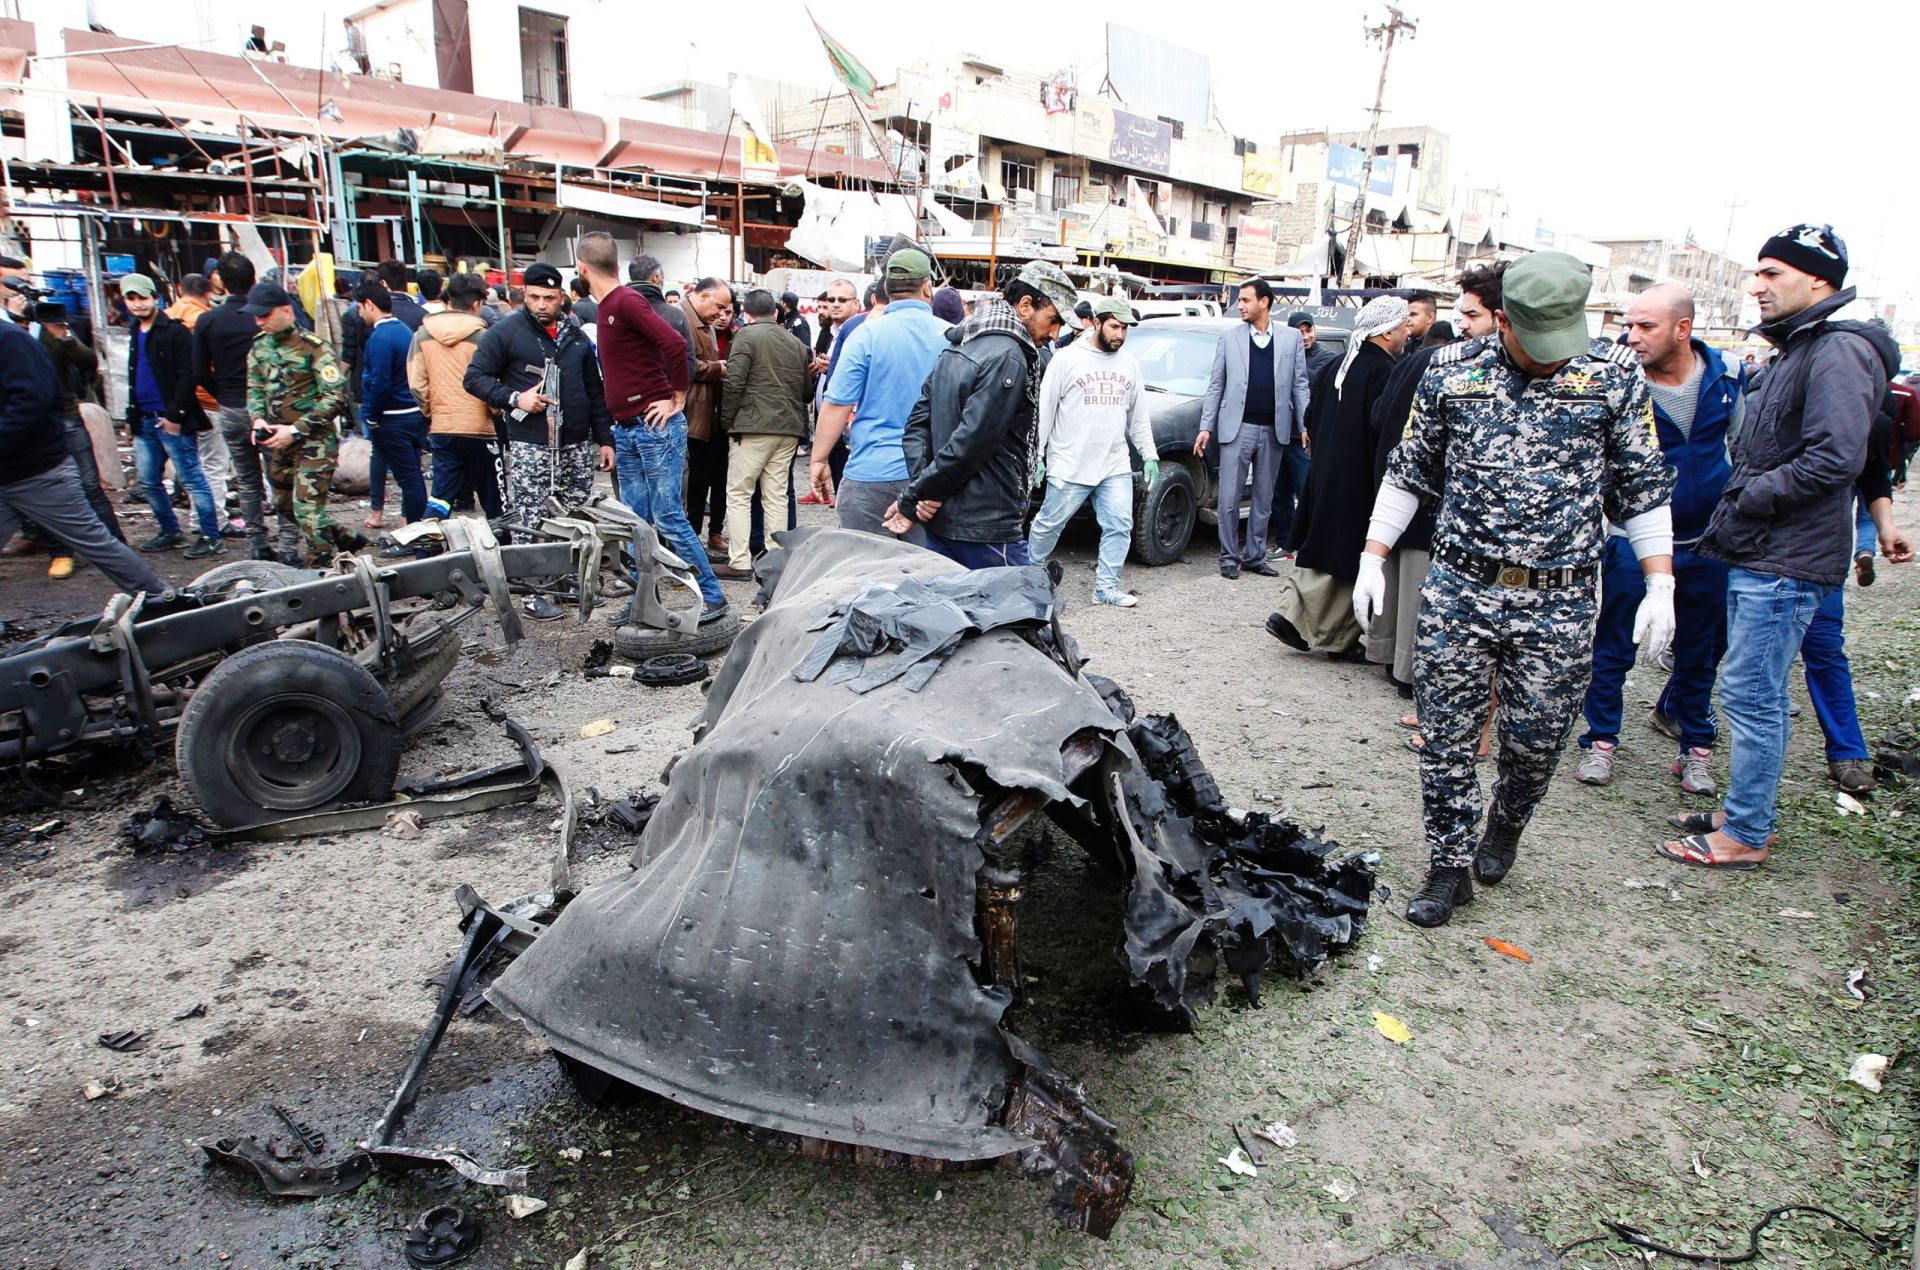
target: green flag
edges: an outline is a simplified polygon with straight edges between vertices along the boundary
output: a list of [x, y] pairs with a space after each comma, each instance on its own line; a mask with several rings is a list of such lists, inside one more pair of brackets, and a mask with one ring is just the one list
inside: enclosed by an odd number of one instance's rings
[[875, 76], [844, 46], [822, 29], [816, 20], [814, 25], [837, 76], [854, 95], [870, 106], [877, 84]]

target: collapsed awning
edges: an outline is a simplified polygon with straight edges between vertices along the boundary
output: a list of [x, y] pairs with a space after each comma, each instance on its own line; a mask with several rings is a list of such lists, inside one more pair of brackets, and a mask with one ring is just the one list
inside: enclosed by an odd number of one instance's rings
[[561, 180], [556, 187], [556, 202], [559, 207], [619, 220], [656, 221], [699, 227], [705, 222], [700, 208], [684, 206], [612, 192]]

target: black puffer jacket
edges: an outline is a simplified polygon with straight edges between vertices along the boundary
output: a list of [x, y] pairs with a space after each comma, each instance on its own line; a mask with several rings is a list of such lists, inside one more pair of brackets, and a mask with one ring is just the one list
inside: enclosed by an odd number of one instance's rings
[[563, 315], [554, 338], [522, 307], [483, 332], [463, 377], [465, 391], [486, 403], [504, 422], [507, 439], [545, 446], [548, 442], [546, 412], [518, 417], [512, 400], [525, 389], [540, 385], [546, 360], [557, 359], [561, 369], [562, 444], [575, 444], [590, 440], [599, 445], [613, 445], [612, 419], [608, 412], [598, 361], [591, 342], [571, 318]]
[[910, 479], [898, 502], [909, 518], [920, 499], [943, 503], [927, 526], [932, 532], [958, 542], [1001, 543], [1022, 539], [1034, 454], [1038, 378], [1042, 372], [1037, 348], [1004, 299], [984, 299], [971, 317], [948, 331], [950, 346], [940, 354], [906, 423], [903, 443]]
[[181, 433], [190, 435], [206, 431], [210, 425], [196, 395], [197, 375], [195, 367], [193, 333], [184, 325], [160, 311], [143, 338], [136, 329], [130, 339], [127, 367], [128, 400], [126, 418], [131, 436], [141, 432], [141, 411], [132, 388], [135, 378], [135, 359], [143, 347], [165, 405], [163, 419], [180, 426]]
[[1864, 468], [1871, 426], [1898, 364], [1898, 348], [1883, 328], [1871, 323], [1837, 321], [1834, 316], [1856, 297], [1850, 287], [1786, 319], [1760, 328], [1760, 334], [1779, 350], [1749, 391], [1744, 427], [1730, 445], [1733, 472], [1699, 547], [1701, 553], [1750, 570], [1832, 585], [1843, 583], [1851, 560], [1854, 528], [1850, 505], [1855, 483]]

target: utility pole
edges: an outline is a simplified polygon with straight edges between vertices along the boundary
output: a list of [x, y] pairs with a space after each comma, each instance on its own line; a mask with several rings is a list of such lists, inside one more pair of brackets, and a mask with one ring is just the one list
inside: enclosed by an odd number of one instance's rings
[[1728, 271], [1732, 275], [1723, 280], [1715, 278], [1722, 288], [1716, 298], [1722, 317], [1722, 324], [1728, 327], [1736, 326], [1739, 320], [1741, 304], [1739, 298], [1738, 271], [1729, 270], [1731, 233], [1737, 211], [1747, 205], [1746, 201], [1737, 196], [1725, 206], [1729, 209], [1729, 217], [1723, 240], [1720, 265], [1715, 274]]
[[1340, 281], [1344, 286], [1348, 273], [1355, 267], [1360, 242], [1364, 231], [1367, 199], [1391, 54], [1397, 37], [1403, 32], [1411, 39], [1417, 30], [1417, 22], [1406, 18], [1400, 9], [1392, 5], [1386, 5], [1387, 22], [1366, 28], [1366, 36], [1369, 41], [1381, 41], [1383, 50], [1375, 102], [1372, 108], [1359, 185]]

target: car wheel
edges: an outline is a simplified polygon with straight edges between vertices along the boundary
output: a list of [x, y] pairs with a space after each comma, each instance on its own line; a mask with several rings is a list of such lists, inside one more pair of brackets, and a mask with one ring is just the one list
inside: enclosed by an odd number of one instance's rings
[[1135, 511], [1133, 538], [1133, 558], [1143, 565], [1158, 566], [1174, 563], [1186, 550], [1194, 529], [1198, 507], [1193, 477], [1184, 463], [1170, 459], [1161, 464], [1158, 482], [1141, 496]]
[[279, 640], [253, 645], [225, 659], [202, 680], [182, 714], [175, 740], [176, 760], [183, 781], [209, 819], [224, 827], [243, 827], [295, 814], [388, 799], [398, 768], [401, 740], [394, 708], [378, 681], [348, 655], [312, 642]]
[[689, 654], [697, 657], [710, 655], [727, 649], [739, 632], [740, 624], [736, 617], [729, 615], [715, 621], [700, 625], [694, 633], [686, 634], [633, 625], [617, 628], [614, 635], [615, 654], [624, 660], [638, 662], [666, 654]]
[[223, 563], [201, 574], [188, 584], [187, 589], [200, 591], [207, 597], [230, 598], [238, 595], [259, 593], [312, 580], [319, 575], [314, 571], [298, 569], [278, 562], [248, 559]]

